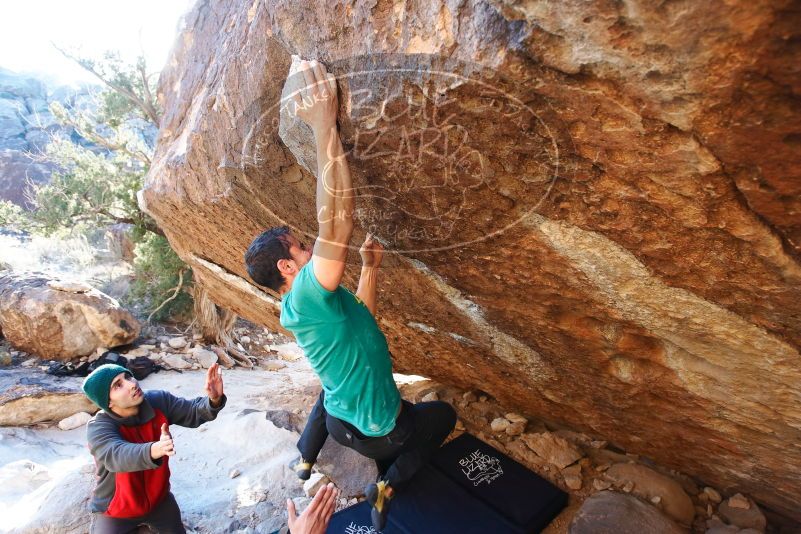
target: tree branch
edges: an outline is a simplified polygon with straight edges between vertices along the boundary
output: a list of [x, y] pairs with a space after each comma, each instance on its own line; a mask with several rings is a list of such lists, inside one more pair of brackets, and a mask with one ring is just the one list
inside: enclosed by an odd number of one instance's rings
[[[146, 73], [145, 69], [145, 65], [140, 63], [138, 67], [143, 86], [143, 89], [146, 102], [150, 103], [152, 106], [153, 98], [149, 88], [149, 79]], [[155, 126], [159, 126], [158, 121]]]
[[164, 231], [159, 227], [152, 223], [151, 223], [144, 219], [140, 221], [131, 217], [122, 217], [113, 214], [104, 208], [95, 208], [95, 213], [103, 215], [111, 219], [117, 223], [124, 223], [136, 225], [137, 224], [141, 224], [146, 230], [166, 238]]
[[[145, 115], [156, 127], [160, 127], [160, 118], [152, 102], [142, 100], [138, 95], [129, 89], [118, 84], [106, 78], [91, 65], [87, 62], [83, 61], [51, 42], [52, 45], [67, 58], [73, 61], [99, 79], [107, 86], [126, 98], [142, 111]], [[146, 94], [150, 94], [148, 88]]]
[[64, 123], [74, 128], [77, 133], [86, 139], [103, 147], [111, 151], [120, 151], [137, 160], [143, 163], [149, 167], [151, 164], [151, 160], [145, 153], [140, 150], [132, 151], [128, 148], [126, 144], [113, 143], [95, 132], [90, 132], [86, 130], [76, 121], [69, 117], [63, 117]]
[[169, 302], [176, 298], [182, 288], [183, 284], [183, 275], [186, 269], [185, 267], [180, 270], [178, 274], [179, 278], [178, 284], [173, 290], [172, 295], [165, 300], [148, 316], [147, 321], [150, 322], [153, 316], [164, 306]]

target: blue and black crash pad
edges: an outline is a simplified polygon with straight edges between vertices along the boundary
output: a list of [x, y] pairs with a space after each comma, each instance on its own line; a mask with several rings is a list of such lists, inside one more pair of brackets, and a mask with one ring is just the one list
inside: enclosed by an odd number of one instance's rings
[[[421, 470], [404, 490], [398, 492], [392, 501], [388, 523], [382, 534], [477, 534], [481, 533], [504, 534], [529, 534], [539, 532], [547, 526], [567, 504], [567, 494], [549, 482], [497, 450], [469, 434], [463, 434], [441, 448], [427, 466]], [[372, 528], [369, 503], [363, 502], [334, 514], [327, 530], [328, 534], [376, 534]]]
[[[368, 502], [364, 501], [333, 514], [326, 531], [327, 534], [333, 533], [340, 534], [377, 534], [372, 525], [371, 517], [370, 513], [371, 507]], [[404, 534], [404, 531], [400, 530], [389, 522], [382, 531], [382, 534]]]

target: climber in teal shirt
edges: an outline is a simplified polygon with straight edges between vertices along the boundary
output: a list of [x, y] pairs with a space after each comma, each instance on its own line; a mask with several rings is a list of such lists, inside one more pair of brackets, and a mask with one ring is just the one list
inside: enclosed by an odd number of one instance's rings
[[308, 358], [310, 365], [320, 378], [325, 392], [324, 406], [328, 413], [353, 425], [365, 436], [384, 436], [392, 430], [401, 404], [400, 396], [392, 375], [392, 365], [386, 340], [369, 309], [361, 299], [341, 285], [332, 292], [322, 286], [314, 276], [313, 260], [300, 269], [289, 291], [283, 294], [280, 319], [281, 325], [292, 333]]
[[381, 244], [368, 234], [359, 251], [362, 259], [361, 276], [355, 294], [341, 285], [353, 230], [354, 194], [350, 173], [336, 124], [338, 104], [336, 81], [319, 62], [304, 62], [300, 64], [304, 88], [292, 97], [289, 108], [313, 130], [316, 145], [318, 170], [316, 196], [318, 234], [312, 251], [285, 226], [268, 229], [253, 240], [245, 255], [245, 263], [250, 277], [258, 284], [269, 288], [281, 295], [281, 324], [293, 334], [322, 383], [322, 392], [312, 411], [298, 443], [301, 458], [293, 465], [300, 478], [308, 479], [317, 456], [329, 434], [338, 442], [376, 461], [380, 478], [364, 490], [372, 508], [371, 514], [376, 531], [384, 527], [393, 493], [401, 489], [428, 460], [453, 429], [457, 417], [451, 405], [439, 401], [415, 404], [402, 401], [392, 375], [392, 362], [386, 340], [375, 319], [377, 279], [383, 252]]

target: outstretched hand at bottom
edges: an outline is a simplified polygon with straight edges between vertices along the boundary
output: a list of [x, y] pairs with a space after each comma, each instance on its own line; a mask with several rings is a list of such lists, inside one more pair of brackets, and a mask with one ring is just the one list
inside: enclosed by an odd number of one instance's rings
[[298, 517], [294, 503], [291, 499], [287, 499], [288, 521], [288, 525], [292, 534], [324, 534], [334, 510], [336, 502], [339, 492], [331, 482], [318, 490], [312, 501], [303, 513]]
[[208, 368], [205, 385], [205, 392], [209, 398], [211, 405], [216, 408], [220, 405], [221, 399], [224, 394], [224, 390], [222, 374], [222, 370], [218, 363], [214, 363]]

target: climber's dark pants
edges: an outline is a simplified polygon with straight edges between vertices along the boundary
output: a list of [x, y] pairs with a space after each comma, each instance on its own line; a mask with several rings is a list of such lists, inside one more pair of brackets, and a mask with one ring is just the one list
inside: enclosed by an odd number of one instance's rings
[[91, 534], [133, 534], [139, 531], [139, 526], [146, 525], [159, 534], [185, 534], [185, 530], [182, 522], [180, 510], [173, 494], [169, 491], [160, 504], [155, 507], [152, 511], [144, 516], [132, 518], [114, 518], [98, 512], [92, 514], [90, 530]]
[[454, 428], [457, 414], [449, 404], [439, 401], [414, 404], [404, 401], [393, 430], [385, 436], [377, 437], [365, 436], [350, 424], [327, 413], [323, 405], [324, 393], [321, 393], [309, 416], [307, 423], [298, 443], [298, 448], [303, 458], [308, 461], [315, 461], [329, 433], [339, 443], [375, 461], [381, 477], [395, 488], [399, 488], [416, 474], [428, 461]]

